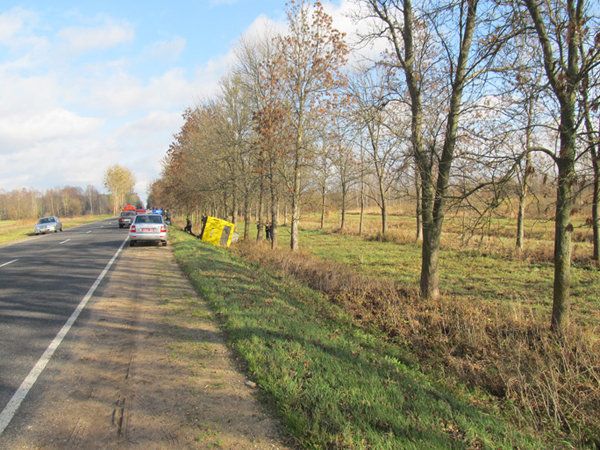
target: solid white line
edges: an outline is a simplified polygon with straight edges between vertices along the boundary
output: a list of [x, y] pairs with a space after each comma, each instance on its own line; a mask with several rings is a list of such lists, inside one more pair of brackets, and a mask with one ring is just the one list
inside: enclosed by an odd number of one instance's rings
[[18, 261], [18, 259], [16, 259], [11, 261], [10, 261], [1, 265], [0, 264], [0, 268], [8, 265], [14, 262]]
[[60, 245], [67, 242], [71, 240], [72, 239], [68, 239], [64, 241], [59, 243], [59, 245]]
[[51, 343], [15, 393], [4, 409], [0, 414], [0, 436], [12, 419], [23, 401], [52, 356], [55, 351], [61, 343], [95, 291], [113, 263], [121, 252], [128, 239], [125, 239], [118, 250], [109, 262], [70, 317]]

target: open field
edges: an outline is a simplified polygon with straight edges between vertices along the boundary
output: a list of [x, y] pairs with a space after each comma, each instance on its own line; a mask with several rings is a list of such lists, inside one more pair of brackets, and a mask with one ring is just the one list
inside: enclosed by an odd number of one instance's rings
[[[514, 249], [514, 222], [499, 218], [487, 237], [475, 236], [466, 244], [459, 233], [459, 225], [456, 219], [446, 221], [448, 232], [443, 235], [440, 259], [440, 286], [443, 296], [459, 297], [472, 302], [484, 300], [500, 303], [534, 307], [547, 316], [549, 325], [552, 300], [553, 280], [553, 221], [532, 221], [527, 223], [524, 254], [518, 254]], [[301, 224], [300, 249], [322, 260], [344, 264], [367, 276], [388, 277], [405, 290], [418, 289], [421, 264], [421, 246], [415, 239], [415, 219], [409, 217], [391, 215], [389, 229], [384, 238], [379, 235], [380, 217], [374, 214], [365, 215], [364, 238], [358, 237], [357, 215], [349, 215], [349, 226], [347, 232], [339, 232], [339, 219], [335, 214], [329, 217], [324, 229], [320, 230], [320, 217], [316, 215], [305, 215]], [[600, 326], [600, 273], [591, 259], [592, 249], [590, 242], [574, 242], [571, 282], [573, 320], [596, 329]], [[289, 248], [289, 227], [279, 226], [279, 248]], [[575, 233], [574, 239], [589, 234], [584, 230]], [[255, 239], [256, 231], [254, 226], [250, 233]], [[239, 233], [244, 234], [242, 224]]]
[[[19, 220], [17, 221], [11, 220], [0, 221], [0, 245], [3, 245], [23, 240], [35, 236], [33, 229], [38, 220]], [[112, 217], [107, 215], [99, 216], [85, 215], [87, 216], [83, 216], [64, 218], [60, 218], [63, 225], [63, 229], [66, 229], [87, 223], [103, 220]]]

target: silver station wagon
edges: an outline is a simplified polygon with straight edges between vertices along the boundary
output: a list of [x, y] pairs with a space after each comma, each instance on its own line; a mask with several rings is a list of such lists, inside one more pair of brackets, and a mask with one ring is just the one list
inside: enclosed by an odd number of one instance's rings
[[163, 217], [159, 214], [138, 214], [135, 217], [129, 229], [130, 246], [134, 246], [139, 242], [155, 242], [158, 244], [162, 243], [163, 247], [167, 245], [167, 239], [168, 235], [167, 226], [164, 221]]

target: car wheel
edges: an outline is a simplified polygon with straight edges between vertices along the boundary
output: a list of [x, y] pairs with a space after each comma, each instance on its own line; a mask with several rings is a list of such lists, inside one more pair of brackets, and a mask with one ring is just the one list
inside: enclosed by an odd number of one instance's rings
[[163, 246], [167, 246], [167, 241], [163, 241], [162, 244]]
[[134, 241], [130, 241], [130, 247], [132, 247], [136, 244], [135, 243]]

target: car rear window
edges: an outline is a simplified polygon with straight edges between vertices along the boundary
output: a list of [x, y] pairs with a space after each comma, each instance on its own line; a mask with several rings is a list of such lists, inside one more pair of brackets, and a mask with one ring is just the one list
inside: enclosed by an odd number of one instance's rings
[[136, 215], [135, 223], [148, 223], [161, 224], [162, 222], [162, 217], [158, 215], [151, 215], [153, 216], [148, 215], [144, 215], [142, 216], [138, 215], [137, 217]]

